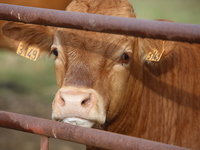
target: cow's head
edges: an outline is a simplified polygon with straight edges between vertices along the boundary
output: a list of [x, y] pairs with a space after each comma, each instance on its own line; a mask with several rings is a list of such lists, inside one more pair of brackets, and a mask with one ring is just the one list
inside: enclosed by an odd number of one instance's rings
[[[148, 54], [148, 49], [144, 48], [145, 40], [138, 44], [138, 39], [128, 36], [92, 32], [60, 28], [53, 28], [42, 26], [9, 22], [3, 26], [2, 30], [5, 37], [7, 37], [16, 48], [21, 40], [28, 45], [36, 45], [43, 51], [45, 51], [55, 56], [55, 71], [57, 82], [59, 89], [53, 102], [53, 110], [52, 117], [56, 120], [87, 127], [91, 127], [96, 124], [102, 125], [108, 123], [117, 118], [126, 107], [131, 99], [134, 89], [138, 88], [133, 86], [138, 78], [140, 63]], [[115, 3], [118, 1], [103, 1], [103, 3], [94, 3], [99, 1], [94, 1], [86, 5], [86, 1], [73, 1], [66, 10], [118, 16], [131, 17], [135, 17], [132, 6], [126, 1]], [[157, 42], [157, 47], [162, 47], [162, 42]]]

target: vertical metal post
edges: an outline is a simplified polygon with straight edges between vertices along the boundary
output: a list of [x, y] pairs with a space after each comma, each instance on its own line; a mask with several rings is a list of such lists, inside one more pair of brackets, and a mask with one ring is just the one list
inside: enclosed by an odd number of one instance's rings
[[41, 141], [40, 144], [40, 150], [49, 150], [49, 138], [46, 136], [42, 136], [41, 134], [40, 141]]

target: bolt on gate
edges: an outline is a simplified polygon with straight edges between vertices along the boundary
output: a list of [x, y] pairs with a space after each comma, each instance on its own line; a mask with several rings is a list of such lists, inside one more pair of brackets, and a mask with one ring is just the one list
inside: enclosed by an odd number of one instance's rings
[[[75, 12], [71, 12], [47, 9], [38, 8], [21, 6], [4, 4], [0, 4], [0, 20], [14, 21], [35, 24], [75, 29], [109, 33], [116, 34], [121, 34], [133, 36], [167, 40], [170, 40], [193, 43], [200, 43], [200, 25], [195, 25], [189, 24], [154, 21], [130, 18], [117, 17], [101, 15], [89, 14]], [[128, 149], [147, 150], [159, 149], [162, 150], [184, 150], [185, 148], [164, 144], [147, 140], [137, 138], [104, 131], [76, 126], [55, 121], [18, 114], [2, 111], [0, 111], [0, 126], [7, 128], [41, 135], [41, 150], [48, 150], [48, 137], [80, 143], [87, 145], [109, 149], [130, 150]]]

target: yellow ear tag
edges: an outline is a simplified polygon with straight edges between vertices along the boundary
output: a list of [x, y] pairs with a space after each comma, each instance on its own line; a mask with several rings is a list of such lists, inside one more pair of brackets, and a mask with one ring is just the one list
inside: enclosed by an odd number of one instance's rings
[[33, 61], [36, 61], [39, 55], [40, 49], [36, 46], [28, 46], [22, 42], [20, 42], [17, 50], [16, 53], [21, 56], [29, 59]]
[[154, 52], [149, 52], [146, 58], [147, 59], [145, 60], [154, 61], [158, 62], [162, 56], [162, 55], [164, 51], [164, 49], [160, 54], [159, 51], [155, 50], [152, 51]]
[[154, 61], [158, 62], [161, 58], [165, 50], [164, 47], [164, 40], [163, 42], [163, 48], [161, 54], [158, 50], [154, 50], [151, 52], [149, 52], [146, 58], [146, 60], [153, 61]]

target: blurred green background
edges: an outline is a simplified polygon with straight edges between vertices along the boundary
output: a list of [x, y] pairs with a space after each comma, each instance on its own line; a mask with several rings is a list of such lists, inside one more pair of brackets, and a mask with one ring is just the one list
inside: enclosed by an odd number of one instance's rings
[[[40, 57], [38, 61], [34, 62], [17, 55], [13, 52], [9, 51], [4, 48], [0, 48], [0, 110], [4, 110], [19, 113], [50, 119], [51, 117], [51, 103], [57, 90], [57, 87], [54, 74], [53, 67], [53, 57], [44, 56]], [[177, 22], [195, 24], [200, 24], [200, 18], [199, 20], [200, 10], [200, 0], [132, 0], [130, 1], [133, 5], [138, 18], [143, 19], [153, 20], [158, 19], [164, 19], [173, 20]], [[0, 149], [3, 150], [28, 150], [32, 150], [39, 149], [39, 136], [19, 132], [0, 128]], [[65, 150], [81, 149], [84, 146], [76, 145], [61, 141], [51, 139], [50, 144], [50, 149]], [[60, 0], [55, 0], [58, 2]], [[18, 1], [16, 0], [14, 3]]]
[[200, 0], [130, 0], [130, 1], [133, 5], [138, 18], [143, 19], [153, 20], [158, 19], [165, 19], [172, 20], [176, 22], [185, 23], [196, 24], [200, 24], [200, 20], [199, 16], [200, 12]]

